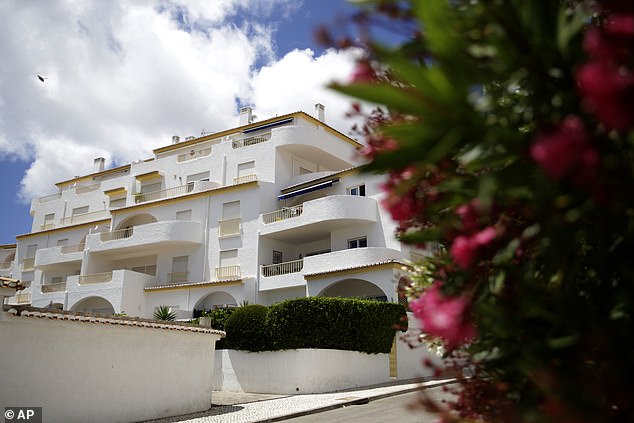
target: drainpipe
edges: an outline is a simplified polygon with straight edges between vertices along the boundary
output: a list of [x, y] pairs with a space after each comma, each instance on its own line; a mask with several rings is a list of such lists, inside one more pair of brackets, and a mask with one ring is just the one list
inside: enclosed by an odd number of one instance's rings
[[223, 154], [222, 171], [222, 185], [225, 186], [226, 186], [227, 161], [226, 154]]
[[205, 223], [204, 234], [204, 246], [203, 267], [202, 272], [203, 280], [210, 280], [210, 277], [207, 271], [209, 262], [208, 256], [209, 248], [209, 225], [210, 203], [211, 197], [207, 195], [207, 203]]

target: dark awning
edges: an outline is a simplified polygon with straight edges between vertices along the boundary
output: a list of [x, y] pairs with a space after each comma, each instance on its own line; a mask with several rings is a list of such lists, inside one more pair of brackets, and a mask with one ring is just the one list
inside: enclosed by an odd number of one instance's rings
[[274, 122], [264, 125], [262, 125], [250, 128], [242, 131], [245, 134], [271, 128], [274, 127], [287, 124], [293, 122], [295, 118], [290, 118]]
[[320, 183], [299, 189], [283, 194], [278, 196], [278, 200], [281, 200], [293, 197], [299, 195], [318, 190], [330, 187], [336, 182], [338, 182], [338, 178], [324, 182]]

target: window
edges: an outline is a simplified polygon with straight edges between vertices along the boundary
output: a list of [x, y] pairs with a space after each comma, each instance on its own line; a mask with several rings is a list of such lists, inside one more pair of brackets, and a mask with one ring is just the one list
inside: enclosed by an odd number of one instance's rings
[[56, 245], [59, 246], [67, 246], [69, 241], [69, 239], [67, 238], [63, 239], [58, 239]]
[[162, 186], [162, 182], [154, 182], [156, 183], [142, 184], [140, 192], [142, 193], [146, 193], [157, 192], [161, 190]]
[[53, 224], [55, 215], [56, 214], [52, 213], [50, 214], [46, 214], [44, 217], [44, 225], [46, 225]]
[[283, 253], [280, 251], [273, 250], [272, 259], [272, 263], [274, 264], [278, 264], [283, 262]]
[[348, 240], [348, 247], [349, 249], [356, 248], [362, 248], [367, 247], [367, 237], [359, 237], [361, 238], [352, 239]]
[[238, 250], [236, 249], [233, 249], [229, 250], [225, 250], [220, 252], [220, 267], [232, 266], [235, 265], [239, 264], [238, 261]]
[[61, 276], [51, 277], [51, 284], [59, 284], [65, 282], [63, 277]]
[[186, 181], [189, 188], [189, 190], [193, 189], [194, 183], [200, 181], [209, 181], [210, 179], [210, 171], [205, 171], [207, 172], [203, 172], [187, 176]]
[[84, 207], [73, 208], [72, 211], [72, 216], [84, 214], [89, 212], [89, 206], [82, 206]]
[[238, 164], [237, 171], [237, 176], [234, 181], [236, 184], [239, 183], [249, 182], [257, 179], [255, 169], [255, 161], [249, 161], [242, 163]]
[[358, 196], [364, 196], [366, 195], [365, 190], [365, 184], [360, 185], [348, 188], [348, 193], [349, 195]]
[[125, 207], [126, 203], [126, 199], [125, 197], [121, 197], [119, 198], [111, 198], [109, 202], [109, 206], [111, 209]]
[[176, 220], [190, 221], [192, 217], [192, 211], [191, 209], [189, 210], [185, 210], [176, 212]]
[[232, 202], [223, 203], [222, 216], [223, 220], [234, 219], [240, 217], [240, 201], [234, 201]]
[[37, 244], [33, 244], [27, 246], [26, 258], [34, 258], [37, 250], [38, 245]]
[[172, 272], [175, 273], [186, 272], [188, 269], [188, 256], [181, 256], [177, 257], [173, 257], [172, 264]]

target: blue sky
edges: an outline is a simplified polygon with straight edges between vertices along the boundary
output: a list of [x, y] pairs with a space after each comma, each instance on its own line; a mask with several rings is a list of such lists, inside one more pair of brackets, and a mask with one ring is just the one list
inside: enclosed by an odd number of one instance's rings
[[[30, 199], [55, 192], [55, 182], [90, 172], [94, 157], [104, 156], [108, 168], [150, 156], [152, 149], [169, 144], [172, 135], [195, 135], [203, 131], [217, 131], [237, 125], [237, 104], [251, 104], [260, 119], [299, 110], [311, 113], [315, 102], [325, 103], [327, 122], [346, 133], [353, 123], [343, 117], [350, 101], [324, 88], [325, 82], [347, 79], [355, 60], [350, 53], [328, 50], [314, 42], [314, 30], [320, 23], [333, 24], [356, 9], [342, 0], [218, 0], [203, 2], [192, 0], [163, 0], [88, 2], [69, 0], [7, 0], [0, 3], [0, 57], [4, 57], [0, 69], [0, 193], [4, 201], [0, 223], [0, 244], [15, 243], [15, 235], [30, 232]], [[47, 78], [43, 83], [36, 78], [39, 73]]]

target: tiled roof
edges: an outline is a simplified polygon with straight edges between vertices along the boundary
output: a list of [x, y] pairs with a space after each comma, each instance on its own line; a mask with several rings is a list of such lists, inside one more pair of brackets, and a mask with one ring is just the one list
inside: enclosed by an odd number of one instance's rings
[[16, 289], [16, 291], [22, 290], [26, 288], [26, 285], [22, 282], [16, 279], [13, 279], [4, 277], [0, 277], [0, 287], [7, 288], [11, 288]]
[[94, 315], [88, 313], [74, 312], [62, 310], [53, 310], [45, 308], [38, 308], [27, 306], [4, 306], [4, 310], [15, 316], [55, 320], [63, 320], [72, 321], [80, 323], [88, 323], [127, 326], [171, 330], [189, 332], [215, 334], [224, 337], [226, 332], [218, 330], [190, 324], [177, 322], [161, 322], [154, 320], [129, 317], [102, 317]]
[[372, 263], [346, 267], [343, 267], [331, 270], [309, 273], [305, 273], [304, 276], [315, 276], [344, 271], [360, 269], [378, 266], [389, 264], [398, 264], [403, 266], [407, 266], [407, 264], [400, 260], [394, 259], [390, 259], [388, 260], [380, 261]]
[[160, 290], [173, 288], [184, 287], [202, 287], [210, 285], [231, 283], [234, 282], [240, 282], [245, 278], [241, 277], [227, 279], [207, 281], [195, 282], [191, 282], [173, 283], [162, 285], [153, 286], [144, 288], [144, 291]]

